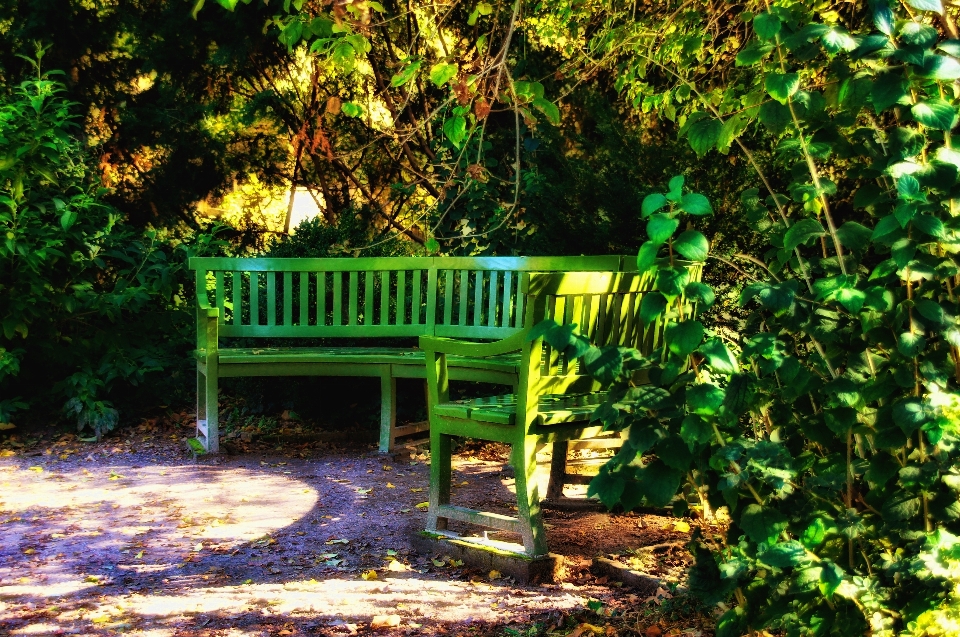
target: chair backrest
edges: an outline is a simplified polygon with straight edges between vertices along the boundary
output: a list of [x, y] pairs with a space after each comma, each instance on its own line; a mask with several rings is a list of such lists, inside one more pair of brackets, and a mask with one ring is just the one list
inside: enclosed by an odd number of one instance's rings
[[477, 339], [502, 339], [523, 329], [525, 298], [519, 287], [521, 274], [532, 271], [599, 270], [616, 271], [633, 266], [633, 258], [615, 255], [591, 257], [396, 257], [374, 258], [191, 258], [190, 267], [196, 271], [197, 294], [206, 294], [207, 303], [220, 309], [220, 335], [226, 337], [389, 337], [431, 335]]
[[[636, 348], [646, 356], [661, 345], [665, 320], [669, 313], [646, 325], [639, 319], [642, 298], [655, 290], [655, 282], [650, 273], [626, 272], [550, 272], [527, 274], [521, 285], [521, 292], [526, 295], [528, 306], [524, 322], [528, 329], [548, 318], [563, 326], [577, 325], [573, 331], [586, 337], [597, 347], [614, 346]], [[570, 391], [594, 391], [598, 386], [582, 367], [582, 359], [568, 359], [564, 352], [554, 349], [544, 342], [531, 342], [531, 367], [529, 375], [535, 393], [562, 393]], [[702, 270], [700, 263], [684, 263], [692, 282], [699, 280]]]

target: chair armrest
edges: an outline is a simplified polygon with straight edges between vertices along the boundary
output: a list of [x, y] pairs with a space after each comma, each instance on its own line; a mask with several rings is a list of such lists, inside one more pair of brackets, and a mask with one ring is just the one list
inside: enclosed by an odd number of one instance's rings
[[487, 343], [468, 342], [456, 339], [428, 336], [420, 336], [419, 343], [421, 349], [437, 353], [478, 357], [486, 357], [521, 351], [526, 338], [526, 330], [501, 340]]

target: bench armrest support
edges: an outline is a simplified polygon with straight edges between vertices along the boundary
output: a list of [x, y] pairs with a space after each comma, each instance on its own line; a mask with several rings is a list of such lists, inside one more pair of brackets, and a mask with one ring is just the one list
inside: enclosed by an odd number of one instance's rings
[[420, 348], [428, 352], [477, 357], [486, 357], [521, 351], [526, 338], [526, 330], [501, 340], [492, 342], [482, 343], [464, 341], [456, 339], [427, 336], [420, 336], [419, 341]]

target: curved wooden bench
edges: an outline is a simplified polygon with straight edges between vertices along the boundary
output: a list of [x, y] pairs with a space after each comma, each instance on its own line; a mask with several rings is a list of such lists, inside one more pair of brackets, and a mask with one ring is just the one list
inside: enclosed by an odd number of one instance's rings
[[[581, 270], [612, 271], [635, 269], [633, 257], [599, 256], [595, 257], [429, 257], [289, 259], [254, 258], [191, 258], [189, 267], [196, 271], [198, 341], [195, 353], [198, 369], [197, 438], [210, 453], [218, 450], [218, 387], [220, 378], [260, 376], [337, 376], [378, 377], [381, 381], [380, 451], [392, 449], [398, 436], [414, 433], [426, 427], [396, 427], [396, 378], [426, 378], [424, 351], [411, 347], [382, 347], [375, 339], [430, 336], [487, 341], [508, 338], [522, 331], [527, 300], [519, 282], [524, 272]], [[448, 373], [450, 379], [480, 381], [515, 387], [521, 356], [515, 351], [492, 357], [450, 356]], [[350, 344], [329, 345], [329, 339], [348, 340]], [[286, 339], [293, 342], [288, 346], [276, 345]]]

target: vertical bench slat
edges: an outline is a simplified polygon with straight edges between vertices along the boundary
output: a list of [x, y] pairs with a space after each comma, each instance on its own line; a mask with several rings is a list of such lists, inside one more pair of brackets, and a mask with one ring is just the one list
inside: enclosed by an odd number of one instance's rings
[[405, 295], [406, 289], [406, 271], [400, 269], [397, 273], [397, 298], [396, 321], [396, 325], [404, 325], [406, 321]]
[[458, 325], [462, 326], [466, 325], [468, 302], [469, 273], [465, 270], [461, 270], [460, 273], [459, 290], [460, 294], [459, 303]]
[[612, 345], [618, 345], [622, 334], [621, 312], [623, 296], [618, 294], [613, 294], [611, 299], [608, 326], [610, 330], [608, 338], [608, 342]]
[[446, 270], [445, 273], [444, 298], [444, 305], [443, 324], [448, 326], [452, 324], [452, 316], [454, 285], [454, 270]]
[[266, 312], [267, 326], [274, 326], [276, 322], [276, 272], [266, 272], [267, 286]]
[[220, 312], [218, 323], [223, 324], [225, 323], [224, 287], [224, 271], [217, 271], [215, 274], [215, 296], [216, 294], [215, 303], [217, 308], [219, 308]]
[[366, 271], [365, 276], [364, 303], [364, 325], [372, 325], [374, 311], [373, 294], [374, 290], [373, 275], [373, 271]]
[[231, 291], [233, 310], [231, 324], [238, 326], [242, 324], [242, 295], [241, 290], [242, 278], [239, 272], [233, 271], [231, 274]]
[[380, 312], [380, 325], [389, 325], [389, 317], [390, 305], [389, 301], [390, 297], [389, 291], [390, 287], [390, 271], [381, 271], [381, 289]]
[[299, 314], [299, 324], [302, 326], [307, 326], [309, 321], [309, 295], [309, 274], [305, 272], [300, 272], [298, 277], [299, 283], [299, 297], [300, 301]]
[[484, 272], [480, 270], [475, 271], [474, 294], [473, 325], [476, 326], [481, 326], [483, 293], [483, 284]]
[[358, 272], [352, 270], [349, 274], [348, 309], [348, 325], [353, 326], [358, 324]]
[[[577, 295], [568, 299], [567, 308], [567, 323], [576, 323], [578, 326], [577, 332], [583, 334], [585, 327], [582, 322], [583, 306], [583, 295]], [[567, 359], [565, 363], [565, 374], [576, 374], [578, 369], [578, 359]]]
[[422, 270], [414, 270], [412, 273], [413, 280], [411, 304], [411, 325], [419, 325], [422, 306], [421, 305], [421, 286]]
[[[426, 309], [425, 324], [432, 328], [436, 323], [436, 305], [438, 294], [438, 272], [436, 268], [430, 268], [427, 274]], [[430, 334], [434, 333], [431, 328]]]
[[290, 326], [293, 324], [292, 315], [293, 306], [292, 273], [288, 271], [283, 273], [283, 325]]
[[317, 304], [318, 308], [317, 325], [322, 326], [326, 325], [326, 277], [327, 272], [317, 272]]
[[251, 326], [256, 326], [260, 325], [259, 318], [259, 272], [250, 272], [250, 302]]
[[501, 315], [500, 326], [506, 328], [511, 326], [512, 322], [511, 317], [512, 295], [512, 287], [513, 273], [508, 271], [504, 273], [503, 303]]
[[524, 294], [520, 293], [520, 287], [518, 283], [518, 289], [515, 308], [515, 328], [522, 328], [523, 326], [526, 299]]
[[499, 271], [490, 271], [489, 293], [487, 326], [495, 328], [496, 324], [497, 305], [499, 281]]
[[333, 320], [332, 325], [337, 326], [342, 325], [342, 295], [343, 273], [339, 271], [331, 273], [333, 277]]

